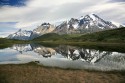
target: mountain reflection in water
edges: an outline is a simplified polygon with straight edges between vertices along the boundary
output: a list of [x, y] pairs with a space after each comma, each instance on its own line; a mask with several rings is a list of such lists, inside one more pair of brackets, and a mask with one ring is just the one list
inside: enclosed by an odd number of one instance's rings
[[0, 50], [0, 64], [7, 64], [12, 63], [16, 64], [21, 63], [26, 63], [32, 61], [41, 62], [39, 63], [48, 66], [55, 66], [63, 68], [67, 68], [84, 69], [88, 69], [105, 70], [125, 70], [125, 54], [123, 53], [113, 52], [103, 51], [92, 49], [87, 49], [79, 47], [72, 46], [66, 45], [60, 45], [56, 47], [46, 47], [41, 45], [35, 44], [16, 44], [11, 47], [4, 49]]
[[70, 60], [80, 60], [85, 62], [94, 63], [95, 63], [102, 59], [104, 56], [112, 54], [112, 52], [105, 51], [101, 51], [92, 49], [87, 49], [75, 47], [71, 46], [61, 45], [57, 47], [53, 48], [41, 46], [40, 45], [20, 44], [16, 44], [12, 47], [10, 48], [18, 51], [22, 54], [23, 54], [23, 52], [33, 51], [39, 55], [44, 56], [42, 57], [46, 58], [57, 55], [58, 54], [60, 54], [66, 58]]

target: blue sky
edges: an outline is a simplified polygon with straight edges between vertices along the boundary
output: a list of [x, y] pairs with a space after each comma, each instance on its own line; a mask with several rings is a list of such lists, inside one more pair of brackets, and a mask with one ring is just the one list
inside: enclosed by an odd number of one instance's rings
[[0, 0], [0, 6], [5, 6], [6, 5], [13, 6], [17, 7], [26, 6], [26, 4], [27, 0]]
[[73, 17], [76, 18], [78, 18], [87, 14], [94, 13], [96, 14], [105, 20], [111, 21], [123, 24], [125, 24], [125, 10], [124, 12], [125, 4], [125, 0], [0, 0], [0, 37], [4, 37], [16, 31], [21, 28], [22, 29], [31, 30], [35, 28], [43, 22], [47, 22], [54, 23], [60, 21], [69, 19]]
[[17, 22], [0, 22], [0, 37], [4, 37], [8, 36], [8, 34], [14, 33], [13, 32], [18, 30], [15, 26]]

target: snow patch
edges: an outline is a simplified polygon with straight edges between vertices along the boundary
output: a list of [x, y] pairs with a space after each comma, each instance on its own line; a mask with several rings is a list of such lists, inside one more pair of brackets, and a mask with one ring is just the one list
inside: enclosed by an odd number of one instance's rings
[[78, 24], [74, 24], [73, 26], [76, 30], [78, 28]]
[[95, 21], [96, 19], [96, 18], [93, 14], [89, 14], [90, 18], [94, 19], [92, 20]]

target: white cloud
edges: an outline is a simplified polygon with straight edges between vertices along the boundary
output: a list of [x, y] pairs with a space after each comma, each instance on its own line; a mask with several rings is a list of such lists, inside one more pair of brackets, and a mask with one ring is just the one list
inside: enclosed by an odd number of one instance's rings
[[83, 0], [33, 0], [27, 5], [30, 7], [44, 7], [55, 6], [56, 4], [56, 6], [68, 3], [74, 3], [83, 2]]
[[20, 22], [16, 24], [16, 28], [20, 28], [19, 29], [22, 27], [24, 28], [22, 29], [28, 30], [32, 30], [42, 23], [41, 21], [35, 21], [33, 22]]

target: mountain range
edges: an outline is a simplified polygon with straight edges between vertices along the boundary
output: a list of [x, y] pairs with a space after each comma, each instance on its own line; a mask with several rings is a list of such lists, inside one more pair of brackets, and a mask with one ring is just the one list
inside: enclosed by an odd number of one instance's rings
[[7, 38], [10, 39], [27, 40], [30, 40], [38, 37], [44, 34], [51, 33], [56, 33], [61, 35], [62, 34], [70, 34], [81, 33], [83, 34], [96, 32], [101, 31], [113, 29], [121, 27], [119, 26], [118, 26], [109, 21], [106, 21], [101, 18], [95, 14], [88, 14], [90, 15], [81, 16], [80, 18], [76, 19], [77, 18], [72, 18], [69, 20], [61, 22], [60, 24], [56, 26], [52, 24], [48, 23], [43, 23], [35, 29], [32, 31], [21, 30], [21, 29], [18, 31], [14, 33], [9, 35]]

